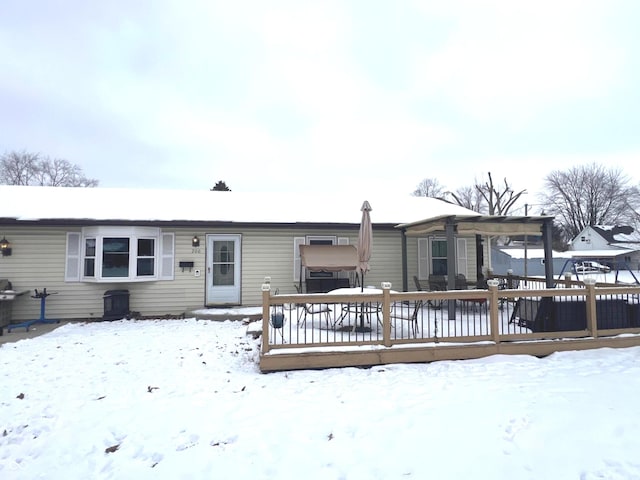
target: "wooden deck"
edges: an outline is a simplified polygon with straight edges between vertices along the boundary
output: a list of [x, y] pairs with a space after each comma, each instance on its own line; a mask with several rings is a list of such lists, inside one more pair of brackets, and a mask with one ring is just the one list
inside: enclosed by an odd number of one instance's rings
[[[435, 292], [395, 292], [387, 285], [377, 293], [350, 295], [315, 294], [311, 295], [272, 295], [268, 284], [263, 287], [263, 323], [260, 368], [263, 372], [283, 370], [358, 367], [396, 363], [412, 363], [479, 358], [497, 354], [521, 354], [543, 356], [560, 351], [602, 348], [622, 348], [640, 345], [640, 287], [599, 286], [576, 284], [568, 288], [500, 290], [495, 285], [486, 290]], [[539, 308], [533, 318], [524, 318], [531, 313], [518, 312], [517, 305], [524, 300], [542, 302], [555, 308]], [[368, 305], [363, 311], [380, 313], [369, 315], [363, 323], [363, 316], [340, 317], [345, 311], [345, 305]], [[312, 305], [323, 306], [324, 315], [308, 315]], [[277, 313], [283, 321], [277, 329], [267, 320]], [[355, 329], [364, 323], [362, 332]]]

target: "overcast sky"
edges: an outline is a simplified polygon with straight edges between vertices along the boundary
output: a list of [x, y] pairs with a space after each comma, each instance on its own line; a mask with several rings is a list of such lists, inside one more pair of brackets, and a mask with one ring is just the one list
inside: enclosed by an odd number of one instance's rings
[[640, 3], [635, 0], [439, 1], [257, 1], [113, 0], [108, 2], [3, 0], [0, 21], [0, 151], [25, 150], [68, 159], [106, 187], [209, 189], [220, 179], [236, 191], [299, 190], [339, 191], [363, 187], [410, 194], [422, 179], [436, 176], [449, 190], [471, 184], [491, 171], [496, 179], [506, 177], [516, 190], [529, 189], [529, 204], [549, 171], [594, 162], [621, 168], [635, 183], [640, 181], [640, 28]]

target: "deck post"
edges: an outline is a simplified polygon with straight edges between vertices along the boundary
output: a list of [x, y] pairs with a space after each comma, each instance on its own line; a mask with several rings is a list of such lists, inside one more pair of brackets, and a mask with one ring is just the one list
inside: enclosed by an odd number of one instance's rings
[[586, 289], [586, 294], [585, 298], [586, 306], [586, 317], [587, 329], [593, 338], [598, 338], [597, 324], [596, 303], [596, 296], [595, 287], [596, 279], [597, 278], [585, 275], [584, 282]]
[[269, 330], [270, 294], [270, 288], [271, 288], [269, 283], [263, 283], [262, 286], [262, 300], [263, 312], [262, 335], [262, 353], [264, 354], [269, 351]]
[[490, 293], [489, 306], [491, 337], [496, 344], [500, 344], [499, 317], [499, 312], [498, 314], [499, 306], [498, 289], [499, 281], [496, 279], [491, 279], [487, 281], [488, 287]]
[[389, 282], [382, 282], [381, 285], [383, 292], [383, 307], [382, 311], [383, 315], [383, 343], [385, 347], [391, 347], [391, 327], [390, 314], [391, 308], [390, 291], [392, 284]]

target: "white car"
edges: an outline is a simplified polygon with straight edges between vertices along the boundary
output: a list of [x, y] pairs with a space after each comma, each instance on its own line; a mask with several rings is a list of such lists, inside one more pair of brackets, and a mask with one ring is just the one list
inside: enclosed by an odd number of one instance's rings
[[612, 270], [609, 266], [600, 264], [600, 263], [593, 261], [582, 261], [574, 264], [574, 268], [577, 273], [592, 273], [597, 272], [608, 273]]

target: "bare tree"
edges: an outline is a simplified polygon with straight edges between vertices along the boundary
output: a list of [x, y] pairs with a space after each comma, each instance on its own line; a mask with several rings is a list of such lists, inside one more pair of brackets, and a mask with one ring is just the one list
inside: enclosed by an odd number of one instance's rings
[[38, 154], [23, 152], [17, 152], [13, 151], [5, 154], [0, 157], [0, 183], [7, 185], [30, 185], [34, 181], [38, 166], [39, 159]]
[[458, 189], [454, 192], [447, 192], [448, 196], [450, 196], [456, 204], [482, 214], [486, 209], [484, 202], [484, 198], [480, 191], [474, 186], [466, 186]]
[[475, 187], [486, 203], [488, 215], [507, 215], [509, 211], [517, 202], [524, 193], [526, 193], [526, 189], [516, 193], [509, 184], [506, 178], [504, 180], [504, 190], [494, 184], [492, 177], [491, 172], [488, 172], [488, 181], [483, 184], [476, 183]]
[[635, 226], [638, 218], [637, 208], [640, 203], [640, 194], [638, 188], [630, 185], [630, 179], [619, 169], [609, 169], [594, 163], [590, 165], [573, 167], [566, 171], [553, 171], [545, 177], [545, 193], [540, 196], [548, 213], [555, 216], [567, 240], [572, 239], [587, 226], [600, 225], [611, 225], [626, 224]]
[[94, 187], [98, 186], [98, 180], [87, 178], [80, 167], [64, 159], [52, 159], [47, 156], [42, 157], [38, 154], [16, 151], [3, 154], [0, 158], [0, 184], [17, 185], [60, 186], [69, 187]]
[[51, 160], [48, 157], [40, 161], [37, 178], [39, 185], [76, 187], [94, 187], [98, 185], [98, 181], [94, 179], [89, 179], [82, 173], [82, 169], [77, 165], [75, 165], [64, 159], [55, 159]]
[[441, 184], [437, 178], [424, 178], [418, 185], [416, 189], [412, 194], [414, 196], [421, 196], [437, 198], [443, 198], [445, 194], [445, 187]]

